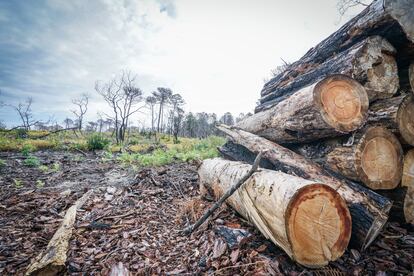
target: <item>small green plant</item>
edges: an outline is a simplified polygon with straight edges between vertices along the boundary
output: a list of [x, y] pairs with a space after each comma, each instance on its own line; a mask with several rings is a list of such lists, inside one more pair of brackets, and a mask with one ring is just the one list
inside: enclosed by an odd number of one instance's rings
[[40, 165], [38, 168], [41, 172], [46, 173], [47, 173], [49, 169], [48, 166], [44, 165]]
[[18, 189], [23, 187], [23, 184], [21, 180], [17, 179], [13, 179], [13, 181], [15, 188], [19, 188]]
[[41, 180], [40, 179], [36, 181], [36, 186], [37, 188], [41, 188], [44, 187], [45, 183]]
[[102, 157], [102, 161], [105, 162], [109, 161], [113, 159], [113, 154], [111, 153], [112, 152], [107, 151], [103, 152]]
[[54, 172], [58, 172], [60, 169], [61, 168], [60, 163], [53, 163], [52, 167], [52, 171]]
[[94, 134], [90, 136], [87, 141], [87, 146], [88, 150], [102, 150], [107, 146], [109, 145], [110, 141], [106, 138], [101, 135], [97, 134]]
[[6, 166], [6, 164], [7, 164], [5, 160], [0, 159], [0, 169]]
[[30, 156], [26, 158], [23, 162], [24, 165], [30, 167], [39, 167], [40, 163], [39, 159], [37, 157], [33, 156]]
[[24, 139], [28, 137], [28, 132], [27, 130], [23, 128], [20, 128], [15, 131], [16, 137], [17, 139], [21, 138], [19, 139]]
[[29, 144], [24, 144], [22, 148], [21, 152], [23, 156], [29, 156], [31, 152], [32, 152], [36, 149], [35, 148], [33, 145]]

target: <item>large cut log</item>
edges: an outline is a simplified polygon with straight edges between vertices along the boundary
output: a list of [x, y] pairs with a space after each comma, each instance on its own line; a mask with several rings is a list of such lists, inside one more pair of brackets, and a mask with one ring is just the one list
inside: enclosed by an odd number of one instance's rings
[[404, 159], [403, 172], [403, 177], [401, 182], [401, 186], [393, 190], [389, 190], [381, 191], [380, 193], [385, 196], [389, 198], [393, 201], [393, 205], [390, 211], [390, 219], [402, 223], [409, 223], [414, 225], [414, 149], [407, 152]]
[[87, 200], [93, 191], [91, 190], [87, 192], [80, 198], [67, 210], [60, 227], [55, 233], [44, 251], [39, 254], [30, 265], [27, 270], [26, 275], [45, 275], [49, 276], [54, 275], [60, 275], [65, 268], [65, 265], [67, 257], [67, 252], [69, 244], [69, 241], [72, 235], [73, 226], [75, 222], [77, 211]]
[[[377, 0], [331, 35], [310, 50], [299, 60], [293, 63], [283, 72], [266, 83], [261, 93], [264, 96], [276, 90], [280, 85], [294, 81], [296, 77], [309, 71], [317, 67], [331, 57], [347, 49], [356, 43], [370, 36], [377, 35], [384, 37], [399, 51], [407, 45], [414, 43], [414, 6], [411, 0]], [[407, 60], [406, 56], [401, 60]]]
[[349, 137], [329, 140], [314, 143], [297, 145], [291, 149], [307, 158], [323, 163], [333, 170], [350, 179], [364, 183], [369, 188], [374, 190], [385, 189], [394, 189], [399, 185], [402, 176], [403, 158], [403, 150], [401, 145], [396, 136], [390, 131], [383, 127], [377, 126], [368, 128], [358, 131]]
[[404, 208], [403, 206], [405, 220], [409, 223], [414, 224], [414, 149], [410, 149], [405, 156], [404, 160], [403, 173], [402, 183], [402, 187], [406, 187], [407, 190], [404, 199]]
[[399, 137], [403, 144], [409, 144], [414, 146], [414, 96], [410, 94], [408, 95], [403, 95], [396, 97], [375, 102], [369, 108], [368, 125], [380, 125], [385, 127], [394, 132]]
[[[307, 267], [321, 267], [338, 258], [343, 254], [349, 242], [352, 225], [349, 211], [344, 201], [336, 191], [328, 186], [315, 181], [306, 180], [302, 178], [275, 171], [263, 169], [259, 172], [254, 173], [227, 201], [234, 209], [258, 228], [262, 234], [284, 250], [292, 259]], [[198, 171], [200, 179], [200, 190], [205, 191], [211, 191], [217, 198], [242, 178], [252, 167], [247, 164], [215, 158], [204, 160]]]
[[236, 125], [240, 128], [279, 143], [290, 143], [311, 141], [321, 138], [341, 135], [357, 129], [365, 122], [368, 108], [368, 98], [364, 88], [356, 81], [344, 75], [332, 75], [300, 90], [276, 105], [270, 109], [257, 113], [242, 120]]
[[397, 92], [399, 85], [397, 62], [394, 57], [396, 54], [395, 48], [388, 42], [384, 39], [378, 36], [374, 36], [361, 41], [345, 51], [338, 54], [329, 59], [319, 66], [307, 72], [296, 77], [295, 80], [287, 83], [281, 83], [276, 90], [262, 97], [260, 101], [262, 104], [256, 108], [256, 112], [276, 104], [297, 91], [301, 88], [309, 85], [318, 80], [332, 74], [345, 74], [355, 79], [363, 85], [368, 95], [370, 101], [392, 97]]
[[325, 183], [339, 192], [346, 202], [351, 213], [353, 226], [352, 230], [351, 245], [359, 250], [363, 250], [367, 248], [378, 235], [388, 219], [388, 213], [392, 204], [389, 200], [368, 189], [326, 170], [319, 165], [290, 150], [268, 140], [258, 136], [236, 128], [231, 128], [221, 125], [216, 127], [226, 134], [231, 140], [223, 147], [219, 149], [227, 158], [252, 163], [255, 157], [259, 152], [263, 152], [261, 166], [270, 169], [277, 170], [304, 178]]

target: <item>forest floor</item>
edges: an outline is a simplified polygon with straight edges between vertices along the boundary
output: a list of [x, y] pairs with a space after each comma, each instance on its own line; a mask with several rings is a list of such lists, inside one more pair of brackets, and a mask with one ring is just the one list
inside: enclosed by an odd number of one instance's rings
[[67, 265], [67, 275], [108, 275], [113, 268], [121, 263], [134, 275], [187, 275], [200, 274], [233, 275], [406, 275], [413, 273], [414, 247], [414, 229], [394, 222], [389, 223], [374, 243], [363, 253], [353, 249], [346, 252], [343, 257], [323, 269], [311, 270], [295, 264], [283, 251], [272, 244], [230, 208], [224, 206], [191, 236], [183, 236], [179, 231], [200, 216], [212, 203], [199, 197], [198, 187], [197, 164], [175, 163], [163, 166], [133, 170], [116, 161], [103, 159], [99, 154], [89, 153], [85, 156], [79, 153], [45, 151], [32, 154], [40, 160], [43, 169], [23, 165], [25, 156], [19, 153], [0, 153], [0, 157], [7, 162], [0, 170], [0, 275], [23, 275], [31, 260], [46, 247], [57, 228], [66, 210], [88, 190], [93, 189], [93, 194], [78, 213], [72, 238], [69, 245]]

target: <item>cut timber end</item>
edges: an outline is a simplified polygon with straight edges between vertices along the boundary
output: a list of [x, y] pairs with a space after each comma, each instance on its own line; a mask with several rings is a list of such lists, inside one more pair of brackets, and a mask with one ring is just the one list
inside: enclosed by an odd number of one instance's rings
[[371, 127], [365, 133], [357, 147], [355, 159], [358, 164], [355, 163], [358, 175], [362, 182], [370, 188], [375, 190], [378, 189], [394, 189], [400, 182], [402, 174], [402, 163], [403, 153], [401, 145], [395, 135], [383, 127]]
[[409, 79], [413, 94], [414, 92], [414, 63], [412, 63], [409, 68]]
[[406, 222], [414, 224], [414, 149], [412, 149], [405, 155], [404, 162], [403, 170], [402, 185], [403, 187], [407, 187], [407, 190], [404, 201], [404, 215]]
[[286, 230], [288, 238], [291, 244], [295, 260], [309, 267], [319, 267], [327, 264], [331, 261], [335, 260], [343, 254], [349, 242], [351, 234], [351, 217], [345, 202], [334, 189], [322, 184], [312, 184], [304, 187], [298, 190], [288, 207], [286, 213]]
[[341, 132], [349, 132], [355, 130], [362, 125], [366, 117], [369, 104], [368, 96], [363, 86], [351, 78], [344, 75], [332, 75], [319, 82], [315, 87], [313, 96], [315, 103], [319, 108], [322, 116], [326, 123]]
[[404, 141], [408, 143], [409, 144], [414, 146], [414, 96], [410, 95], [405, 98], [404, 99], [399, 108], [397, 116], [397, 120], [400, 133]]

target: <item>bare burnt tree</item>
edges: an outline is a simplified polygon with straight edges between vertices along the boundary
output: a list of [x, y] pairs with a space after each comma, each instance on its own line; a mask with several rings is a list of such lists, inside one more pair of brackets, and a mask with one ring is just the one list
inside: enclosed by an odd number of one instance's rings
[[109, 116], [113, 121], [115, 126], [114, 131], [117, 143], [124, 142], [126, 131], [128, 127], [130, 116], [140, 111], [144, 107], [143, 103], [143, 94], [140, 88], [136, 87], [135, 84], [136, 76], [129, 71], [123, 71], [120, 76], [106, 83], [96, 82], [95, 89], [105, 100], [112, 109], [113, 115]]
[[349, 9], [353, 7], [360, 6], [366, 7], [367, 6], [373, 1], [371, 0], [339, 0], [337, 4], [337, 7], [339, 12], [341, 16], [345, 14], [348, 10]]
[[76, 116], [78, 130], [81, 131], [83, 126], [83, 120], [88, 108], [89, 99], [89, 95], [85, 93], [84, 93], [78, 98], [74, 98], [72, 101], [72, 102], [76, 107], [78, 109], [74, 109], [70, 111]]
[[65, 118], [63, 122], [65, 126], [66, 129], [67, 127], [67, 129], [72, 127], [74, 123], [72, 119], [68, 118]]
[[154, 133], [155, 131], [155, 106], [157, 102], [157, 100], [155, 96], [149, 96], [146, 98], [146, 102], [150, 109], [151, 113], [151, 132]]
[[175, 127], [175, 119], [179, 118], [178, 113], [179, 109], [185, 104], [185, 102], [181, 95], [177, 93], [178, 94], [175, 94], [171, 95], [170, 99], [171, 107], [171, 112], [169, 120], [169, 126], [170, 124], [169, 133], [172, 134], [173, 134], [173, 130]]
[[163, 124], [164, 111], [165, 107], [170, 101], [170, 99], [172, 95], [172, 90], [168, 88], [164, 88], [160, 87], [156, 89], [158, 90], [152, 93], [155, 98], [156, 98], [159, 105], [158, 119], [157, 126], [157, 132], [161, 132], [162, 129], [160, 128]]
[[32, 109], [33, 99], [29, 96], [24, 102], [20, 102], [16, 105], [2, 102], [0, 102], [0, 106], [10, 107], [11, 108], [17, 112], [20, 119], [22, 123], [23, 124], [12, 129], [22, 128], [26, 130], [30, 130], [32, 126], [33, 126], [42, 122], [40, 121], [34, 120], [33, 117], [33, 113]]
[[184, 110], [179, 107], [178, 106], [175, 112], [176, 114], [173, 120], [173, 126], [172, 130], [174, 138], [174, 143], [178, 143], [178, 136], [180, 132], [182, 126], [182, 122], [184, 115]]

